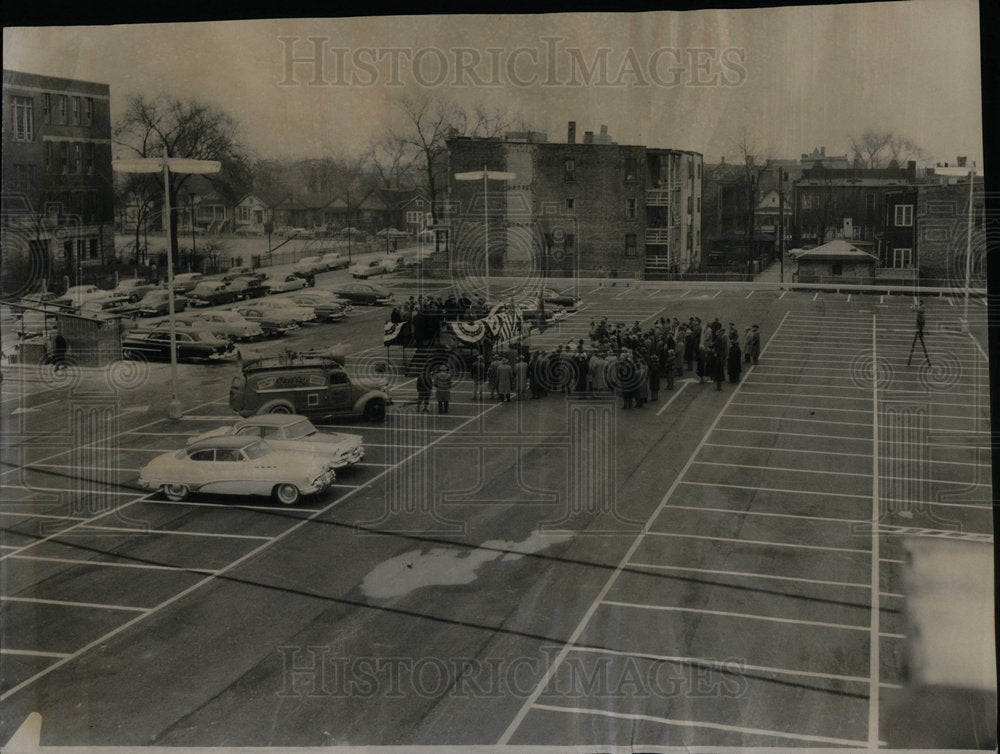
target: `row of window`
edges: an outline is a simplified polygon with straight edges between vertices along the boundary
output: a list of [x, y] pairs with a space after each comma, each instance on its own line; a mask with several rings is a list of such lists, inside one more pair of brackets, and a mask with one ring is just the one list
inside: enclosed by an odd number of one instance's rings
[[45, 146], [45, 168], [47, 173], [52, 174], [75, 175], [91, 175], [95, 173], [95, 144], [91, 142], [86, 143], [74, 142], [60, 142], [46, 141]]
[[[44, 124], [92, 126], [94, 117], [94, 98], [46, 93], [42, 95], [42, 118]], [[12, 96], [10, 104], [11, 121], [10, 130], [14, 141], [31, 141], [35, 140], [34, 98], [25, 96]]]
[[[633, 197], [628, 197], [625, 201], [625, 215], [626, 219], [636, 219], [638, 207], [637, 199]], [[688, 196], [687, 199], [687, 213], [692, 214], [693, 208], [697, 207], [697, 212], [701, 212], [701, 197], [693, 197]], [[565, 200], [565, 207], [567, 211], [575, 211], [575, 197], [567, 197]]]
[[[624, 181], [633, 181], [637, 179], [638, 175], [638, 162], [636, 158], [632, 157], [626, 157], [624, 161]], [[575, 160], [567, 158], [564, 162], [564, 181], [573, 183], [576, 179], [576, 169]], [[696, 172], [695, 160], [688, 160], [688, 178], [694, 180]], [[699, 161], [697, 165], [697, 177], [700, 181], [702, 177], [702, 165]]]

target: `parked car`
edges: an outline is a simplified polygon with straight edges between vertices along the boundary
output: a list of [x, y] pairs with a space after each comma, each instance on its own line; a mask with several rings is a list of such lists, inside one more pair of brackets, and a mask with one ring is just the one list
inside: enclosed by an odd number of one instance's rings
[[263, 281], [267, 275], [250, 267], [231, 268], [221, 279], [223, 283], [229, 284], [238, 278], [244, 277], [257, 279], [259, 281]]
[[551, 288], [545, 288], [541, 293], [545, 306], [556, 306], [568, 311], [575, 311], [579, 305], [582, 299], [570, 293], [563, 294]]
[[[197, 314], [185, 314], [174, 318], [174, 327], [176, 331], [182, 331], [186, 332], [197, 331], [207, 331], [220, 340], [230, 342], [234, 340], [233, 336], [225, 332], [218, 332], [199, 319]], [[152, 329], [158, 331], [164, 331], [169, 333], [171, 325], [169, 318], [167, 318], [150, 325], [136, 327], [139, 331]]]
[[326, 266], [327, 270], [345, 269], [349, 266], [349, 262], [347, 258], [336, 252], [332, 252], [322, 255], [321, 260]]
[[[231, 342], [208, 331], [194, 328], [179, 328], [175, 334], [177, 361], [200, 361], [211, 362], [232, 359], [238, 357], [238, 352]], [[150, 360], [170, 360], [170, 333], [168, 328], [154, 328], [152, 329], [137, 329], [127, 334], [122, 341], [123, 355], [127, 358], [143, 357]]]
[[175, 293], [185, 293], [195, 288], [205, 277], [202, 273], [191, 272], [191, 273], [174, 274], [174, 287]]
[[138, 313], [134, 311], [134, 305], [129, 303], [128, 299], [123, 299], [108, 292], [107, 296], [90, 298], [82, 302], [78, 310], [81, 315], [87, 316], [114, 315], [126, 317], [137, 317]]
[[394, 272], [405, 268], [414, 266], [414, 259], [413, 255], [405, 255], [401, 253], [393, 253], [383, 258], [383, 266], [387, 272]]
[[211, 280], [204, 280], [196, 285], [193, 289], [186, 294], [192, 306], [209, 306], [232, 303], [237, 300], [239, 292], [230, 288], [219, 281]]
[[88, 301], [109, 301], [114, 300], [124, 303], [128, 301], [128, 296], [101, 289], [93, 285], [80, 285], [69, 287], [64, 294], [50, 302], [56, 305], [79, 309]]
[[305, 283], [306, 287], [311, 287], [315, 286], [315, 275], [313, 272], [303, 269], [293, 270], [291, 274], [295, 277], [302, 279]]
[[231, 426], [223, 426], [189, 440], [188, 445], [213, 437], [228, 436], [263, 438], [275, 449], [308, 453], [325, 459], [338, 471], [362, 461], [364, 457], [363, 439], [361, 435], [344, 433], [320, 432], [305, 416], [282, 414], [265, 414], [244, 419]]
[[384, 391], [355, 382], [345, 370], [343, 354], [331, 352], [324, 354], [298, 354], [288, 353], [245, 361], [230, 387], [229, 407], [243, 417], [270, 413], [297, 414], [313, 417], [342, 418], [361, 416], [368, 420], [380, 422], [384, 420], [390, 399]]
[[305, 279], [294, 274], [288, 274], [274, 277], [269, 277], [264, 281], [263, 286], [271, 293], [277, 293], [289, 291], [300, 290], [308, 285]]
[[304, 271], [314, 274], [328, 270], [326, 265], [321, 256], [307, 256], [299, 259], [294, 266], [294, 271]]
[[388, 271], [385, 262], [385, 258], [379, 258], [362, 262], [358, 262], [350, 266], [348, 269], [353, 278], [365, 279], [373, 275], [385, 274]]
[[212, 332], [236, 340], [248, 340], [263, 336], [264, 333], [260, 325], [245, 318], [238, 311], [220, 310], [214, 310], [199, 313], [192, 315], [192, 321], [201, 325]]
[[236, 293], [237, 300], [243, 300], [263, 297], [267, 294], [268, 289], [262, 285], [259, 279], [255, 276], [244, 276], [236, 278], [228, 284], [227, 288]]
[[294, 505], [302, 496], [323, 492], [335, 480], [335, 471], [328, 460], [305, 453], [278, 449], [258, 437], [220, 436], [203, 439], [176, 452], [172, 451], [158, 456], [141, 469], [137, 483], [146, 490], [160, 489], [169, 500], [182, 501], [192, 492], [216, 494], [272, 496], [284, 505]]
[[283, 316], [288, 317], [294, 320], [298, 323], [315, 322], [317, 319], [315, 312], [312, 308], [299, 305], [287, 298], [279, 297], [272, 297], [255, 302], [256, 306], [271, 314], [279, 313]]
[[317, 320], [328, 322], [341, 320], [346, 318], [350, 309], [349, 303], [326, 291], [319, 291], [309, 290], [292, 294], [290, 298], [295, 304], [313, 309]]
[[370, 305], [383, 305], [391, 302], [393, 298], [392, 293], [384, 287], [370, 283], [360, 283], [348, 282], [332, 288], [331, 291], [338, 296], [354, 303]]
[[270, 337], [276, 335], [282, 335], [299, 327], [297, 321], [292, 317], [279, 311], [266, 310], [256, 303], [239, 307], [234, 311], [248, 322], [257, 326], [261, 331], [263, 337]]
[[[148, 292], [137, 302], [133, 306], [138, 315], [142, 317], [165, 316], [169, 315], [169, 295], [167, 290], [161, 289], [155, 289]], [[175, 313], [183, 312], [187, 305], [187, 299], [182, 295], [174, 295]]]
[[128, 301], [133, 303], [138, 301], [148, 292], [158, 289], [161, 286], [139, 279], [126, 279], [119, 282], [112, 292], [118, 295], [127, 297]]

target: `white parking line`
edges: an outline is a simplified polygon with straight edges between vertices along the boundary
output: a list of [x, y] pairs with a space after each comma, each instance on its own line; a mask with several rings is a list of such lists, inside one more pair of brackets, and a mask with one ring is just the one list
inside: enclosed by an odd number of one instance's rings
[[129, 563], [94, 560], [64, 558], [30, 555], [12, 554], [7, 557], [17, 560], [64, 563], [72, 565], [79, 565], [120, 568], [130, 568], [140, 570], [159, 570], [175, 572], [186, 572], [202, 574], [215, 574], [220, 572], [212, 569], [159, 565], [155, 564]]
[[752, 289], [746, 296], [745, 298], [748, 299], [754, 294], [755, 290]]
[[186, 536], [231, 539], [260, 540], [268, 540], [271, 538], [265, 536], [202, 532], [194, 532], [174, 530], [150, 529], [143, 529], [132, 527], [116, 527], [84, 524], [80, 529], [87, 530], [92, 530], [125, 532], [145, 535], [149, 534]]
[[642, 714], [613, 712], [608, 710], [577, 707], [567, 707], [533, 702], [532, 707], [540, 710], [573, 714], [593, 715], [625, 720], [650, 722], [664, 725], [691, 728], [701, 728], [748, 735], [754, 735], [816, 743], [825, 743], [852, 746], [867, 746], [866, 741], [800, 734], [715, 723], [668, 718]]
[[679, 612], [706, 615], [789, 624], [868, 632], [870, 626], [862, 625], [856, 625], [769, 616], [756, 614], [673, 606], [656, 605], [608, 600], [604, 600], [602, 605], [624, 608], [668, 612]]
[[56, 658], [66, 658], [70, 655], [63, 653], [45, 652], [41, 651], [12, 649], [8, 647], [0, 648], [0, 654], [19, 656], [17, 655], [26, 656]]
[[827, 517], [808, 514], [798, 514], [751, 510], [681, 505], [667, 505], [666, 509], [701, 511], [729, 515], [770, 517], [795, 519], [836, 523], [870, 523], [868, 519], [859, 519], [836, 517]]
[[799, 419], [781, 416], [768, 416], [748, 414], [729, 414], [724, 418], [748, 418], [782, 422], [785, 421], [805, 423], [828, 424], [867, 427], [871, 427], [870, 423], [847, 422], [841, 421], [810, 419]]
[[732, 468], [746, 468], [779, 472], [846, 476], [869, 478], [870, 474], [864, 473], [833, 471], [779, 467], [757, 465], [707, 461], [694, 461], [697, 465], [716, 466]]
[[860, 553], [867, 554], [871, 551], [863, 549], [793, 543], [725, 537], [658, 531], [648, 531], [646, 536], [656, 536], [724, 542], [757, 546], [774, 547], [850, 553]]
[[656, 415], [660, 416], [680, 394], [688, 385], [693, 384], [690, 382], [684, 382], [677, 390], [675, 394], [660, 408]]
[[36, 604], [44, 604], [58, 606], [76, 607], [124, 611], [145, 612], [147, 608], [100, 603], [81, 602], [49, 599], [20, 597], [12, 596], [0, 596], [0, 601]]
[[640, 562], [630, 562], [628, 566], [635, 567], [650, 568], [660, 570], [673, 570], [698, 574], [704, 574], [786, 581], [797, 583], [804, 583], [829, 586], [861, 588], [866, 590], [870, 589], [870, 584], [804, 578], [752, 572], [717, 570], [682, 566], [653, 564]]

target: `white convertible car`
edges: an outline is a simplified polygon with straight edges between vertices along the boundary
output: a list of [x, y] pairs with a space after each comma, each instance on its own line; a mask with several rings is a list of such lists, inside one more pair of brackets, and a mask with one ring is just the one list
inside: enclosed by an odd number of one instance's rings
[[258, 436], [214, 436], [192, 443], [180, 451], [161, 454], [141, 469], [138, 482], [141, 487], [151, 490], [160, 489], [169, 500], [182, 501], [192, 492], [231, 495], [271, 495], [283, 505], [292, 505], [298, 502], [301, 496], [321, 493], [335, 480], [335, 470], [327, 458], [273, 447]]
[[208, 433], [193, 438], [188, 443], [192, 444], [215, 437], [233, 437], [262, 438], [275, 449], [309, 454], [327, 461], [337, 470], [351, 466], [361, 461], [364, 457], [363, 439], [361, 435], [343, 433], [321, 432], [306, 417], [286, 414], [261, 414], [244, 419], [229, 427], [220, 427]]

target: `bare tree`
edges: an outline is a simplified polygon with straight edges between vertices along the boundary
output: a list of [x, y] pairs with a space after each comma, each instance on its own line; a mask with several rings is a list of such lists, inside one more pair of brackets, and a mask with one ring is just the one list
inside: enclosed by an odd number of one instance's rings
[[[201, 103], [170, 98], [148, 100], [141, 96], [133, 96], [129, 101], [124, 113], [114, 128], [113, 135], [115, 143], [139, 157], [171, 156], [202, 160], [218, 160], [222, 162], [222, 174], [210, 177], [210, 182], [225, 195], [238, 193], [232, 187], [241, 184], [248, 188], [250, 176], [250, 160], [238, 141], [238, 127], [236, 121], [227, 114]], [[176, 208], [178, 192], [190, 176], [178, 173], [170, 182], [170, 205]], [[168, 220], [171, 231], [171, 253], [177, 257], [177, 216], [172, 212]]]
[[378, 137], [372, 137], [367, 154], [369, 163], [380, 187], [390, 189], [404, 188], [415, 178], [415, 174], [419, 168], [417, 164], [420, 156], [412, 143], [405, 142], [395, 137], [390, 131]]
[[906, 137], [887, 131], [880, 131], [873, 129], [867, 129], [859, 136], [851, 137], [851, 147], [855, 165], [864, 168], [887, 168], [893, 163], [899, 167], [908, 161], [923, 159], [927, 155], [920, 147]]
[[768, 168], [770, 158], [760, 153], [758, 144], [753, 136], [744, 127], [737, 138], [736, 146], [739, 156], [739, 162], [741, 166], [741, 181], [745, 200], [744, 215], [744, 231], [748, 241], [752, 244], [755, 236], [756, 218], [756, 212], [759, 201], [760, 184], [762, 176]]

